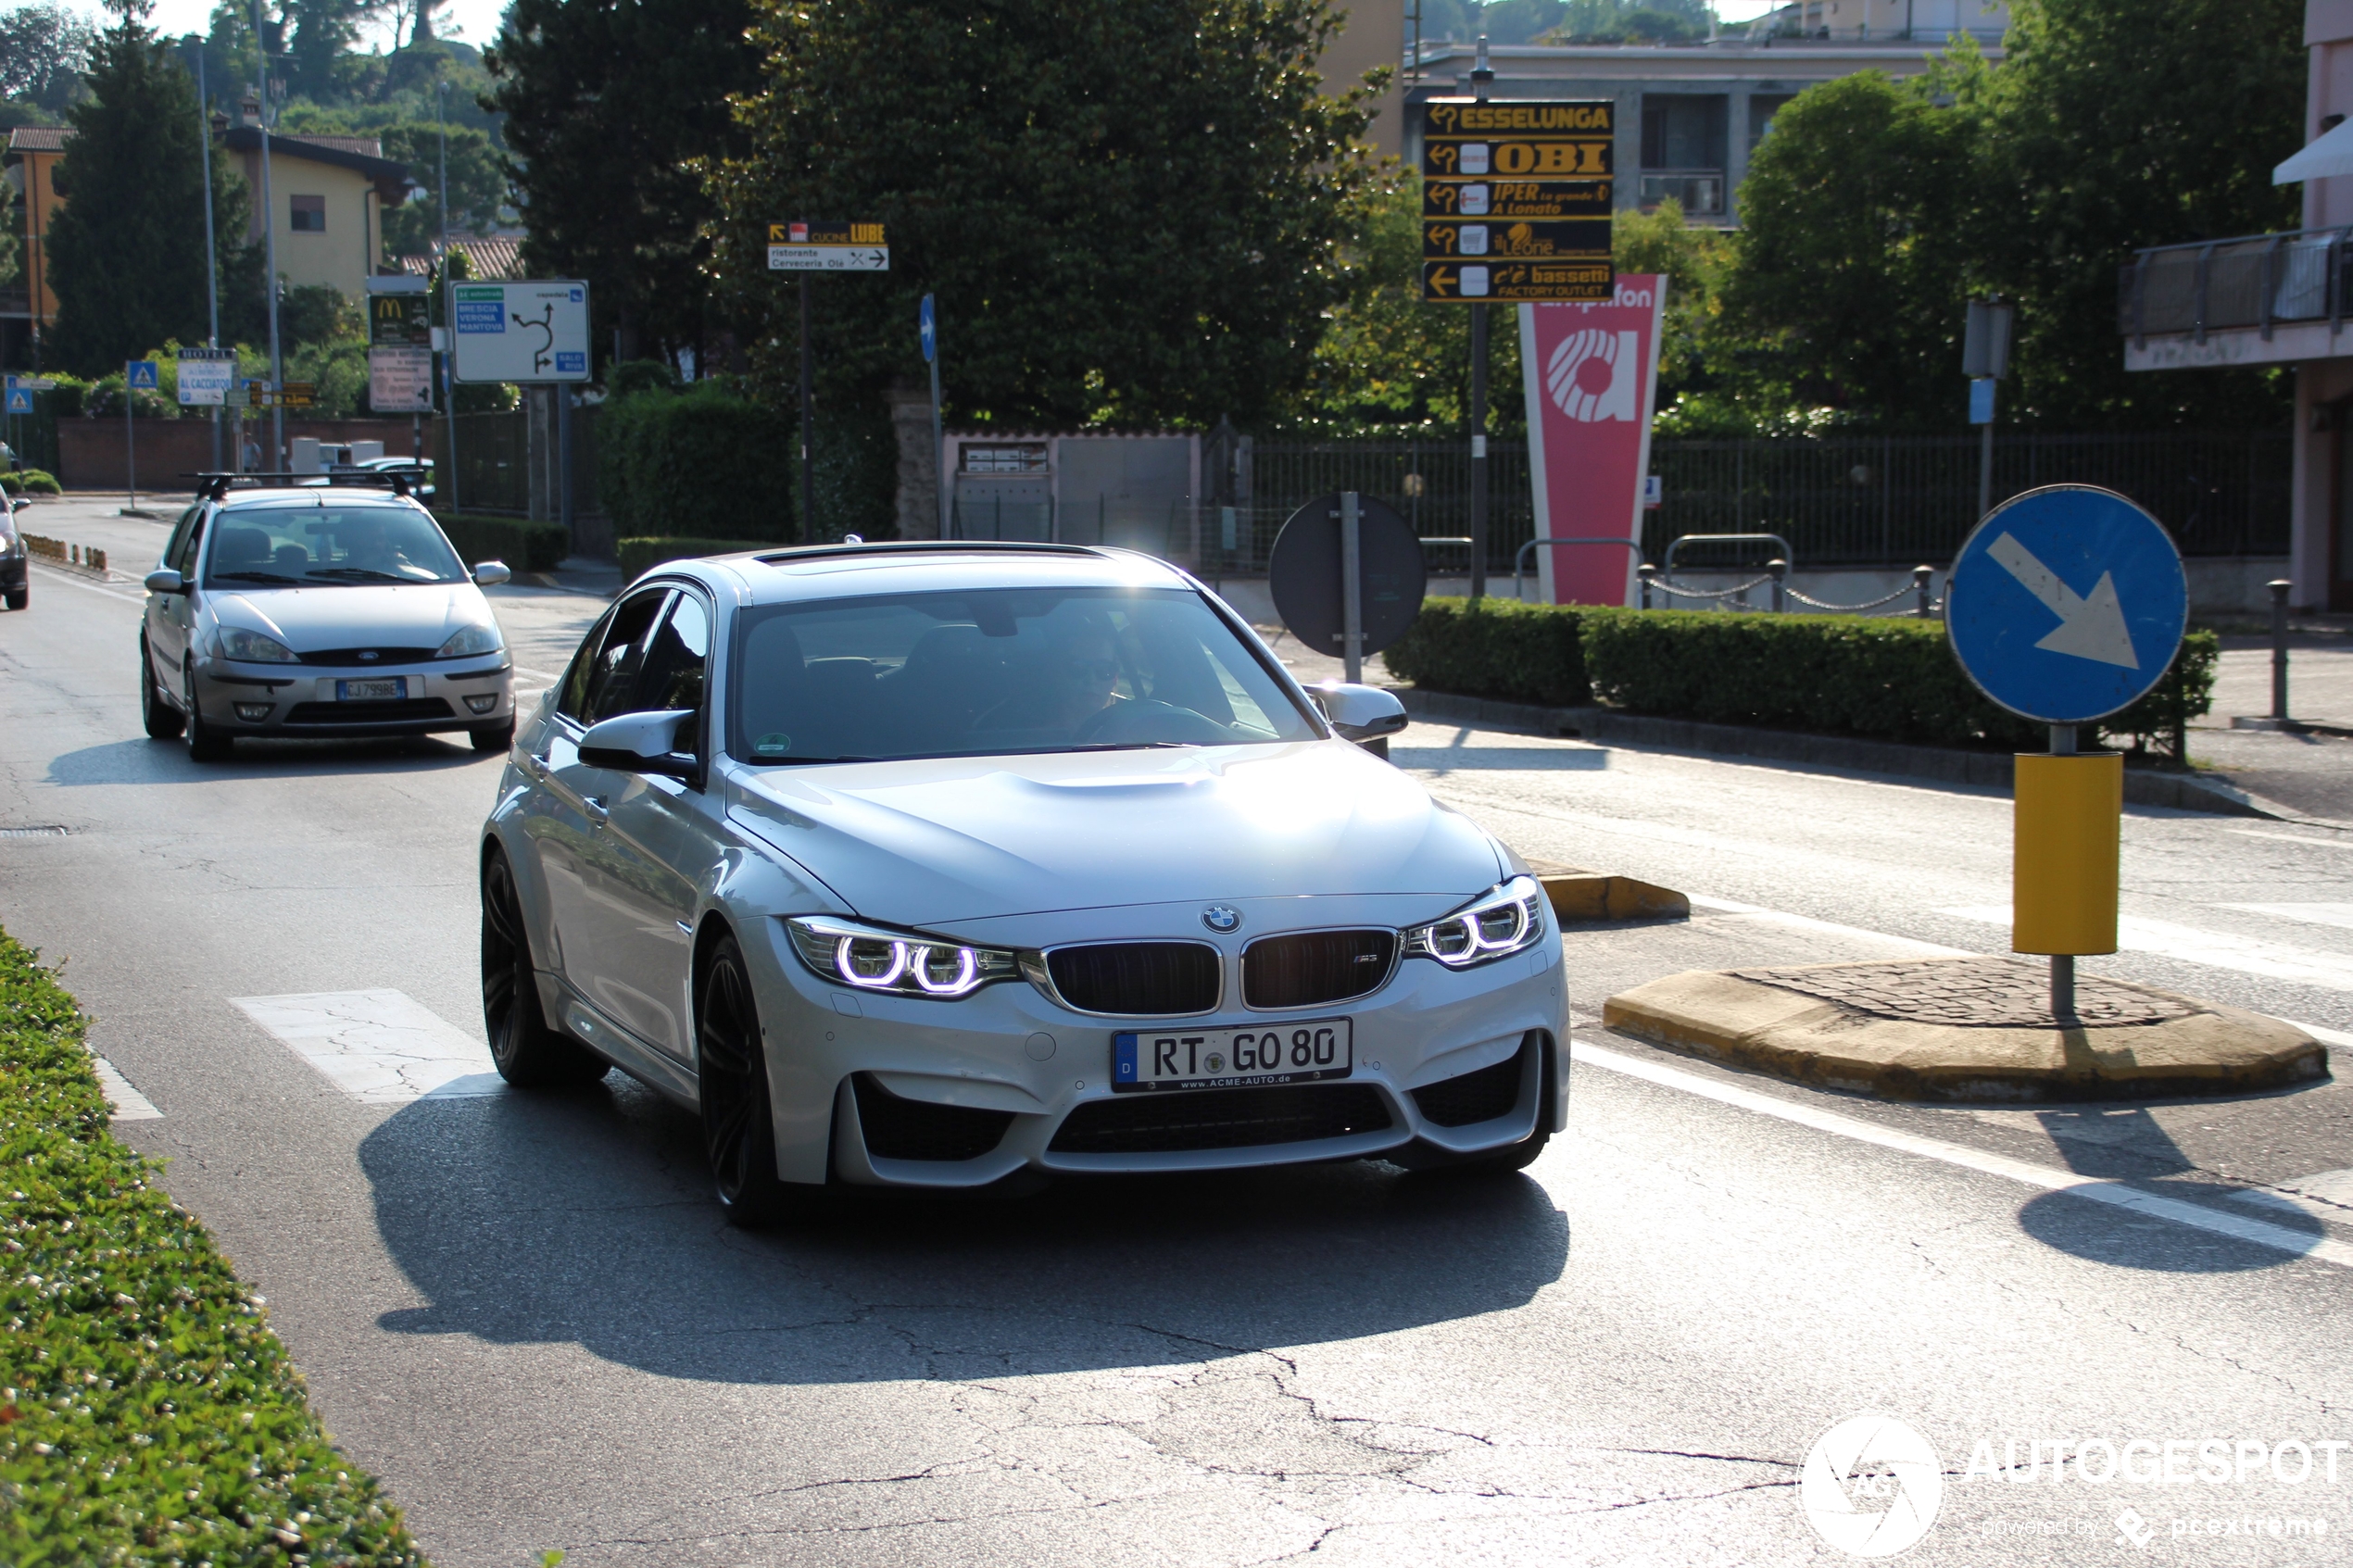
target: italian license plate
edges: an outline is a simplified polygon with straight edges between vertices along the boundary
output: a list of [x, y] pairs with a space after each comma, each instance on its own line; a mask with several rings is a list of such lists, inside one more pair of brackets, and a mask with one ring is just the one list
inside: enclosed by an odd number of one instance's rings
[[337, 697], [340, 701], [402, 700], [406, 698], [406, 680], [402, 677], [343, 680], [337, 681]]
[[1351, 1021], [1345, 1018], [1297, 1022], [1265, 1027], [1141, 1031], [1114, 1035], [1114, 1091], [1182, 1090], [1297, 1083], [1350, 1076], [1353, 1067]]

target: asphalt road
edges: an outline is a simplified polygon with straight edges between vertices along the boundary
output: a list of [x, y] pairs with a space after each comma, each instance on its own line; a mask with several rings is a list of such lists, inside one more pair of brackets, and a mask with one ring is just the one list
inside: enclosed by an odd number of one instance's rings
[[[232, 999], [393, 991], [478, 1042], [472, 838], [497, 765], [446, 742], [261, 746], [204, 769], [138, 733], [134, 591], [42, 569], [30, 612], [0, 616], [0, 923], [42, 949], [94, 1016], [93, 1043], [161, 1115], [120, 1123], [258, 1286], [338, 1439], [386, 1481], [438, 1563], [1776, 1563], [1844, 1561], [1806, 1522], [1801, 1465], [1826, 1428], [1867, 1411], [1910, 1423], [1941, 1461], [1941, 1511], [1909, 1560], [1931, 1563], [2338, 1562], [2353, 1522], [2353, 1358], [2345, 1331], [2353, 1217], [2353, 1091], [2102, 1108], [1892, 1108], [1734, 1076], [1609, 1036], [1589, 1022], [1611, 992], [1674, 970], [2004, 947], [2008, 807], [1997, 796], [1421, 724], [1391, 756], [1531, 856], [1642, 875], [1703, 900], [1690, 922], [1572, 931], [1567, 938], [1579, 1032], [1569, 1131], [1522, 1180], [1463, 1185], [1360, 1164], [1211, 1180], [1061, 1186], [1023, 1201], [853, 1201], [812, 1228], [750, 1237], [720, 1224], [705, 1194], [692, 1123], [616, 1075], [590, 1091], [362, 1098], [313, 1066]], [[2125, 826], [2127, 951], [2086, 967], [2353, 1032], [2353, 835], [2299, 824], [2134, 809]], [[521, 666], [552, 673], [598, 601], [515, 590], [495, 596]], [[2087, 1478], [2105, 1445], [2171, 1481]], [[2058, 1440], [2087, 1461], [2028, 1469]]]

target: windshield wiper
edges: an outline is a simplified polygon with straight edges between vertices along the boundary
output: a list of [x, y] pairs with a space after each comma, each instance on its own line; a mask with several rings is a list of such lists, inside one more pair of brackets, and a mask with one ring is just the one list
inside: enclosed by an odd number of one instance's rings
[[1092, 752], [1130, 749], [1187, 748], [1202, 744], [1169, 741], [1168, 740], [1123, 743], [1094, 743], [1051, 748], [1031, 748], [1038, 752]]
[[877, 759], [868, 756], [848, 755], [826, 757], [763, 755], [744, 759], [757, 765], [870, 762]]
[[402, 583], [427, 583], [438, 580], [413, 578], [372, 569], [350, 567], [311, 570], [306, 576], [319, 578], [358, 579]]
[[212, 573], [210, 581], [215, 582], [246, 582], [286, 584], [298, 584], [300, 579], [277, 573], [265, 571], [226, 571]]

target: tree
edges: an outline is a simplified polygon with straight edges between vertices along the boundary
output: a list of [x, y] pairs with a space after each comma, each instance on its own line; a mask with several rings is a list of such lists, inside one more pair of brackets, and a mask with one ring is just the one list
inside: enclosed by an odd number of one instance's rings
[[[2232, 237], [2297, 225], [2297, 187], [2272, 187], [2269, 170], [2302, 144], [2307, 67], [2301, 0], [2168, 0], [2159, 27], [2137, 0], [2019, 0], [1999, 68], [1970, 68], [1985, 134], [1972, 247], [1985, 258], [1985, 278], [2018, 302], [2014, 393], [2005, 393], [2026, 420], [2060, 428], [2165, 428], [2186, 420], [2237, 425], [2274, 423], [2285, 416], [2286, 377], [2278, 371], [2125, 372], [2117, 324], [2118, 270], [2139, 246]], [[1941, 373], [1957, 375], [1957, 350]]]
[[1932, 86], [1868, 71], [1807, 89], [1777, 114], [1772, 133], [1757, 147], [1740, 194], [1743, 230], [1725, 295], [1725, 326], [1771, 354], [1767, 373], [1803, 405], [1825, 405], [1881, 427], [1940, 429], [1953, 426], [1959, 404], [1957, 336], [1969, 291], [1977, 118], [1964, 109], [1938, 106]]
[[[119, 19], [94, 44], [88, 76], [90, 97], [69, 113], [75, 133], [57, 169], [63, 203], [51, 221], [47, 245], [59, 313], [51, 346], [68, 369], [99, 372], [165, 340], [202, 341], [208, 322], [202, 236], [204, 161], [209, 151], [199, 124], [193, 82], [168, 47], [144, 23], [146, 0], [112, 0]], [[258, 296], [260, 280], [242, 242], [246, 218], [242, 184], [226, 160], [214, 152], [215, 227], [223, 245], [222, 299], [225, 313], [234, 303], [232, 287], [247, 282]]]
[[78, 15], [57, 4], [25, 5], [0, 16], [0, 95], [31, 102], [55, 114], [68, 106], [87, 62], [94, 35], [89, 24]]
[[[442, 127], [428, 121], [407, 121], [384, 128], [380, 134], [384, 157], [406, 163], [421, 190], [415, 198], [384, 212], [384, 233], [389, 253], [396, 255], [429, 255], [441, 228]], [[497, 226], [509, 194], [505, 164], [491, 135], [472, 126], [452, 124], [447, 127], [448, 221], [451, 234], [487, 233]]]
[[726, 98], [756, 86], [758, 58], [745, 35], [751, 18], [746, 0], [514, 0], [484, 62], [498, 84], [483, 104], [506, 112], [505, 144], [517, 157], [507, 172], [530, 216], [525, 264], [537, 273], [587, 280], [598, 342], [618, 328], [623, 359], [698, 343], [703, 336], [709, 244], [701, 230], [710, 210], [693, 167], [698, 158], [731, 157], [742, 146]]
[[886, 223], [892, 271], [820, 281], [817, 348], [834, 418], [879, 416], [884, 385], [921, 371], [913, 328], [920, 294], [938, 298], [950, 418], [1018, 426], [1136, 428], [1269, 420], [1307, 385], [1325, 313], [1347, 289], [1342, 245], [1376, 170], [1358, 137], [1369, 119], [1362, 96], [1321, 79], [1313, 64], [1337, 22], [1326, 0], [1007, 0], [981, 8], [950, 0], [762, 0], [756, 30], [766, 80], [740, 107], [749, 154], [710, 163], [719, 271], [759, 332], [753, 365], [774, 384], [786, 382], [795, 351], [788, 276], [764, 269], [767, 224], [802, 217]]

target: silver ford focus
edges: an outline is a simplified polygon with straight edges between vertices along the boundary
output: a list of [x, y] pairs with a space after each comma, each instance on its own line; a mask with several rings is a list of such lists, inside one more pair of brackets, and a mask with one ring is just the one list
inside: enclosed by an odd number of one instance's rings
[[699, 1115], [720, 1203], [742, 1224], [785, 1218], [827, 1183], [959, 1189], [1033, 1173], [1165, 1173], [1375, 1157], [1410, 1167], [1522, 1168], [1564, 1123], [1567, 1033], [1560, 939], [1539, 884], [1511, 850], [1359, 745], [1403, 727], [1394, 696], [1365, 686], [1300, 687], [1239, 618], [1189, 574], [1148, 556], [1078, 546], [854, 543], [669, 564], [635, 584], [602, 618], [518, 737], [481, 842], [482, 975], [488, 1034], [499, 1072], [519, 1085], [585, 1081], [617, 1066]]
[[159, 740], [184, 736], [192, 758], [204, 761], [226, 758], [238, 736], [347, 737], [468, 732], [477, 750], [503, 752], [514, 736], [513, 662], [480, 585], [510, 581], [502, 562], [466, 568], [430, 512], [408, 495], [402, 475], [346, 483], [263, 483], [241, 490], [217, 475], [177, 521], [159, 565], [144, 579], [148, 595], [140, 634], [142, 717], [147, 734]]

